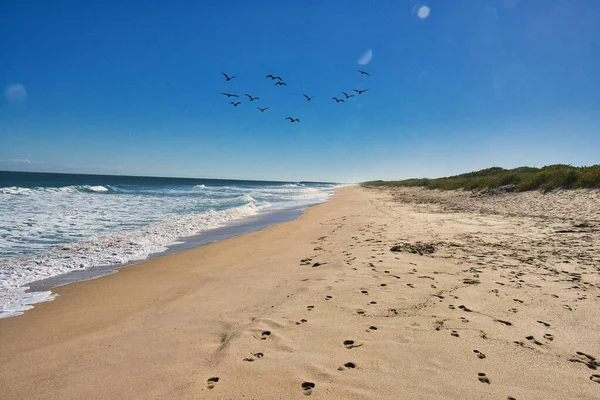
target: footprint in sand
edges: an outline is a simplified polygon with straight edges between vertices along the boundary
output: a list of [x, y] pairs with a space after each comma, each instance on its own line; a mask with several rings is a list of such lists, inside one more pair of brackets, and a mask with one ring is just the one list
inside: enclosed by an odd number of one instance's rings
[[207, 380], [206, 385], [208, 389], [213, 389], [218, 381], [219, 381], [219, 378], [217, 377], [212, 377]]
[[314, 309], [314, 305], [309, 305], [308, 307], [307, 305], [307, 310], [310, 311], [313, 309]]
[[383, 283], [378, 286], [382, 287], [386, 287], [388, 285], [384, 283]]
[[356, 364], [351, 362], [348, 362], [341, 366], [337, 369], [341, 371], [347, 369], [352, 369], [356, 368]]
[[540, 320], [537, 321], [537, 322], [545, 326], [545, 327], [549, 327], [551, 326], [550, 324]]
[[486, 357], [486, 355], [478, 350], [473, 350], [473, 351], [477, 356], [480, 359], [485, 359]]
[[344, 347], [348, 349], [351, 349], [362, 346], [362, 343], [357, 343], [353, 340], [345, 340], [343, 343]]
[[361, 290], [361, 293], [367, 295], [368, 295], [368, 291], [366, 290]]
[[301, 320], [296, 322], [296, 325], [300, 325], [304, 323], [309, 322], [305, 319], [301, 319]]
[[456, 331], [452, 331], [451, 334], [451, 336], [455, 337], [459, 337], [459, 333]]
[[325, 296], [325, 300], [329, 300], [332, 299], [332, 296]]
[[554, 340], [554, 336], [551, 334], [544, 334], [543, 338], [549, 341], [553, 341]]
[[271, 334], [271, 332], [269, 331], [263, 331], [261, 334], [261, 335], [260, 339], [262, 340], [266, 340]]
[[356, 310], [356, 312], [357, 314], [362, 316], [365, 315], [365, 311], [360, 309], [358, 310]]
[[305, 396], [311, 395], [312, 391], [315, 387], [315, 384], [311, 382], [303, 382], [301, 386], [303, 393]]
[[376, 301], [372, 301], [368, 304], [374, 305], [378, 303]]
[[374, 326], [370, 326], [366, 331], [368, 332], [372, 332], [378, 330], [378, 328]]
[[244, 358], [243, 361], [248, 362], [252, 362], [263, 357], [264, 355], [264, 354], [260, 352], [258, 353], [251, 354], [255, 357], [252, 357]]
[[486, 375], [485, 373], [478, 373], [478, 378], [480, 382], [484, 383], [489, 384], [491, 383], [489, 379]]
[[459, 308], [460, 309], [465, 312], [472, 312], [472, 310], [463, 305], [460, 305]]
[[600, 383], [600, 375], [595, 374], [590, 376], [590, 380], [596, 383]]
[[531, 335], [526, 337], [527, 340], [531, 341], [537, 345], [542, 345], [544, 344], [540, 342], [534, 338], [535, 337]]
[[503, 324], [508, 326], [512, 326], [512, 323], [508, 321], [497, 319], [495, 321]]

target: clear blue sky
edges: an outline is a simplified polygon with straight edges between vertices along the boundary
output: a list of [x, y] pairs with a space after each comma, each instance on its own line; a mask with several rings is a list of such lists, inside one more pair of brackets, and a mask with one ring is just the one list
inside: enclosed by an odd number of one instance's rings
[[[0, 4], [0, 169], [94, 173], [255, 179], [354, 181], [422, 176], [442, 176], [495, 165], [506, 167], [560, 163], [587, 165], [600, 163], [600, 2], [591, 0], [436, 0], [420, 2], [407, 0], [189, 1], [53, 1], [3, 0]], [[262, 99], [233, 108], [221, 91], [258, 96]], [[368, 92], [337, 105], [331, 98], [356, 88], [369, 88]], [[270, 73], [282, 76], [289, 87], [274, 87], [264, 76]], [[364, 67], [356, 63], [371, 48], [372, 60]], [[238, 77], [225, 83], [221, 70]], [[371, 77], [358, 75], [357, 67], [371, 72]], [[300, 123], [285, 122], [287, 115], [300, 118]], [[309, 104], [302, 96], [303, 92], [316, 97]], [[257, 112], [257, 105], [271, 108], [264, 113]]]

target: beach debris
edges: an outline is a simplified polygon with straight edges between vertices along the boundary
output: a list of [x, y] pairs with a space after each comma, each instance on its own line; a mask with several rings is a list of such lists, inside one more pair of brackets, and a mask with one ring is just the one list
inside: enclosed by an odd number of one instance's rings
[[434, 253], [436, 250], [436, 244], [430, 243], [417, 242], [413, 244], [404, 242], [405, 243], [400, 243], [395, 245], [390, 248], [390, 251], [395, 252], [407, 252], [413, 254], [425, 255]]

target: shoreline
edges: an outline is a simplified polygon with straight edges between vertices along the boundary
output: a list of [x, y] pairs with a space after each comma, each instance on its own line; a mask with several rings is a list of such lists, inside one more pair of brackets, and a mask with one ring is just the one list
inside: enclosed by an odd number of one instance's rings
[[151, 259], [195, 248], [248, 233], [262, 230], [270, 226], [291, 221], [298, 218], [309, 208], [322, 203], [319, 202], [272, 210], [265, 210], [257, 215], [241, 219], [226, 222], [224, 226], [202, 232], [194, 236], [179, 239], [180, 243], [168, 246], [165, 251], [151, 254], [143, 260], [137, 260], [121, 264], [117, 264], [89, 268], [82, 271], [75, 271], [28, 283], [29, 288], [25, 293], [33, 293], [47, 291], [73, 283], [95, 279], [119, 272], [120, 269], [145, 262]]
[[296, 219], [309, 207], [319, 204], [324, 201], [302, 201], [295, 204], [283, 207], [279, 205], [271, 206], [261, 210], [257, 214], [224, 222], [222, 226], [202, 231], [195, 235], [178, 238], [175, 244], [168, 245], [164, 251], [149, 254], [143, 259], [138, 259], [118, 264], [94, 266], [83, 269], [75, 269], [68, 272], [29, 282], [20, 286], [29, 288], [24, 291], [25, 296], [22, 303], [0, 309], [0, 319], [16, 317], [32, 309], [37, 304], [54, 300], [55, 296], [51, 290], [75, 282], [89, 280], [116, 273], [119, 269], [144, 262], [153, 258], [204, 245], [215, 241], [222, 240], [245, 233], [260, 230], [272, 225]]
[[470, 197], [468, 193], [441, 193], [419, 190], [374, 190], [350, 186], [338, 189], [330, 200], [310, 208], [297, 219], [202, 246], [151, 259], [98, 279], [58, 287], [55, 301], [43, 303], [19, 317], [0, 320], [0, 387], [5, 398], [49, 399], [106, 398], [134, 399], [199, 398], [229, 399], [332, 398], [357, 399], [457, 399], [497, 398], [534, 399], [596, 399], [600, 381], [592, 367], [600, 352], [597, 333], [600, 329], [600, 273], [597, 241], [600, 235], [600, 192], [514, 195]]

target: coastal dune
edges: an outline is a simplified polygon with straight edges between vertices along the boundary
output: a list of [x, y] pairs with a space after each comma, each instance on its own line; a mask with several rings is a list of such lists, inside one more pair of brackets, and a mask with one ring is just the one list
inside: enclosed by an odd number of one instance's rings
[[429, 191], [415, 188], [373, 189], [351, 186], [338, 189], [331, 201], [312, 207], [296, 220], [120, 269], [116, 274], [55, 289], [56, 300], [39, 304], [21, 316], [0, 320], [0, 397], [4, 399], [285, 399], [294, 398], [373, 399], [596, 399], [600, 397], [600, 306], [600, 194], [592, 190], [487, 194]]

